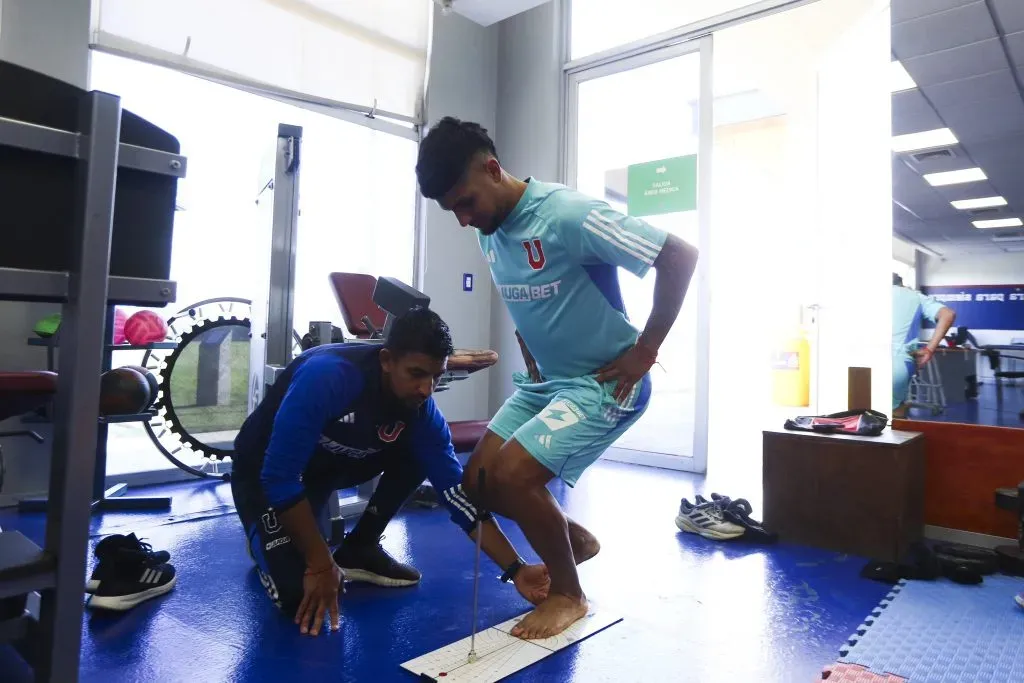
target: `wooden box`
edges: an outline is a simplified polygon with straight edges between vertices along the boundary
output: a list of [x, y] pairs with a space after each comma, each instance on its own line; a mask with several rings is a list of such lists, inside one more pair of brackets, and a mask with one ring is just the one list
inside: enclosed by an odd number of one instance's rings
[[923, 434], [888, 430], [879, 437], [820, 434], [779, 429], [763, 431], [764, 527], [778, 533], [782, 541], [858, 555], [881, 561], [899, 561], [905, 558], [910, 544], [923, 538], [925, 457]]

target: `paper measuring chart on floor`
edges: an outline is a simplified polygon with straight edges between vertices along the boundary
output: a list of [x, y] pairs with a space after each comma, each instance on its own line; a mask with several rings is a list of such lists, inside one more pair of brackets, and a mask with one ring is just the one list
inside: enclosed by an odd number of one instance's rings
[[473, 663], [469, 664], [470, 636], [402, 664], [402, 668], [417, 675], [426, 674], [440, 683], [494, 683], [556, 652], [582, 640], [622, 620], [621, 617], [592, 611], [560, 634], [546, 639], [526, 640], [510, 635], [511, 629], [527, 615], [520, 615], [476, 634], [475, 648], [478, 659]]

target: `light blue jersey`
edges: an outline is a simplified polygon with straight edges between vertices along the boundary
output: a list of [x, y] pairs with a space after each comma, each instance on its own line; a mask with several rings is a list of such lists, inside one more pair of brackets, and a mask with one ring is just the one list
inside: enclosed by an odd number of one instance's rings
[[923, 319], [927, 319], [933, 323], [937, 322], [938, 315], [944, 305], [933, 297], [928, 296], [918, 291], [905, 287], [893, 285], [893, 331], [892, 348], [894, 357], [901, 354], [910, 356], [916, 348], [916, 343], [920, 335], [920, 330]]
[[525, 193], [497, 232], [491, 235], [479, 234], [479, 241], [496, 286], [516, 326], [545, 379], [575, 378], [590, 374], [622, 354], [635, 343], [639, 332], [628, 320], [620, 290], [617, 269], [621, 267], [642, 278], [653, 265], [667, 237], [667, 233], [644, 222], [613, 210], [609, 205], [561, 185], [529, 179]]
[[893, 321], [892, 334], [893, 392], [892, 405], [894, 410], [904, 403], [907, 399], [910, 383], [916, 372], [916, 365], [912, 354], [917, 348], [922, 320], [926, 319], [936, 323], [943, 304], [934, 298], [906, 287], [893, 285], [892, 290]]

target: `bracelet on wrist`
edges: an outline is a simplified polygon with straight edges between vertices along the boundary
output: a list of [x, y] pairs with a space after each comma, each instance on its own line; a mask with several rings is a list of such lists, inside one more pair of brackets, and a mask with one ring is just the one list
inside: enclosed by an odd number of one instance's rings
[[509, 566], [501, 576], [500, 580], [505, 583], [513, 580], [519, 571], [524, 565], [523, 561], [521, 559], [517, 559]]

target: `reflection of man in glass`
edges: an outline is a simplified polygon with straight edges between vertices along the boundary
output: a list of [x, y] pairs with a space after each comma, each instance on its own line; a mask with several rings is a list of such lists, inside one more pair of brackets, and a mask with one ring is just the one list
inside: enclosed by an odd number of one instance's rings
[[[649, 371], [679, 312], [697, 263], [697, 250], [677, 237], [564, 186], [511, 176], [499, 163], [494, 143], [480, 125], [445, 117], [429, 132], [420, 147], [417, 173], [422, 194], [454, 214], [461, 225], [475, 228], [493, 279], [516, 326], [529, 374], [517, 374], [517, 389], [497, 413], [467, 465], [464, 487], [476, 496], [476, 471], [486, 470], [485, 506], [516, 521], [551, 573], [550, 596], [512, 630], [514, 636], [537, 639], [558, 634], [587, 613], [587, 603], [574, 565], [598, 552], [596, 538], [567, 518], [545, 485], [556, 476], [572, 487], [580, 475], [644, 413], [651, 393]], [[617, 275], [619, 266], [642, 278], [652, 269], [656, 272], [652, 311], [642, 334], [627, 319]]]
[[[930, 361], [939, 344], [955, 321], [955, 313], [951, 308], [944, 306], [934, 298], [904, 286], [901, 277], [894, 273], [892, 290], [893, 304], [892, 350], [893, 356], [893, 417], [903, 417], [906, 413], [905, 402], [910, 382], [916, 371]], [[935, 324], [934, 334], [924, 347], [918, 348], [918, 335], [923, 318]]]

